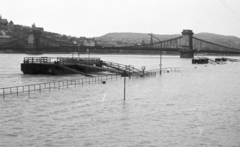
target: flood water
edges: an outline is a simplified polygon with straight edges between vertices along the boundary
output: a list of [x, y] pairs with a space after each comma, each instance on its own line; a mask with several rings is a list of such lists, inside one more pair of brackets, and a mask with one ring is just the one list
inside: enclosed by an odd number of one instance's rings
[[[81, 86], [81, 85], [58, 89], [53, 89], [50, 91], [34, 92], [29, 95], [25, 94], [18, 96], [14, 95], [10, 95], [4, 98], [0, 97], [0, 146], [13, 147], [17, 146], [24, 147], [30, 146], [39, 147], [45, 146], [108, 147], [179, 147], [240, 147], [240, 63], [229, 63], [221, 65], [195, 65], [191, 64], [191, 59], [182, 59], [178, 56], [163, 56], [162, 63], [164, 67], [177, 67], [181, 69], [181, 72], [164, 73], [160, 76], [149, 77], [136, 79], [127, 79], [126, 88], [126, 101], [123, 100], [123, 79], [108, 81], [104, 84], [99, 83]], [[0, 54], [0, 88], [46, 82], [80, 78], [85, 76], [75, 75], [62, 76], [28, 75], [22, 74], [20, 70], [20, 64], [24, 58], [30, 55], [18, 54]], [[146, 70], [156, 69], [159, 68], [159, 56], [149, 55], [89, 55], [92, 57], [100, 57], [102, 60], [132, 65], [141, 70], [141, 66], [146, 66]], [[54, 57], [61, 56], [72, 56], [64, 54], [47, 54], [42, 56]], [[239, 59], [239, 57], [229, 57]], [[86, 57], [86, 55], [79, 55]]]

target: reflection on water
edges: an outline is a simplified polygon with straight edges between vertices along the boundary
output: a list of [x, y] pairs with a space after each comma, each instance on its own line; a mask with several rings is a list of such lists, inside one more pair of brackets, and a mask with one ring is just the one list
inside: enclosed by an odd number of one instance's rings
[[[192, 65], [189, 59], [181, 59], [178, 57], [163, 57], [163, 63], [164, 67], [181, 67], [181, 73], [165, 73], [161, 76], [138, 79], [127, 79], [126, 87], [126, 101], [123, 100], [123, 79], [108, 81], [104, 84], [100, 83], [82, 86], [81, 85], [41, 92], [31, 93], [31, 95], [9, 96], [4, 99], [0, 99], [0, 146], [104, 146], [172, 146], [202, 146], [239, 146], [240, 142], [239, 138], [240, 134], [240, 79], [240, 63], [230, 63], [223, 65]], [[1, 58], [4, 62], [0, 63], [1, 67], [0, 81], [1, 87], [20, 85], [75, 78], [82, 78], [78, 75], [65, 76], [23, 75], [20, 71], [20, 63], [25, 55], [0, 54]], [[125, 56], [115, 55], [92, 55], [103, 59], [103, 60], [133, 65], [138, 68], [142, 66], [146, 66], [147, 70], [158, 68], [159, 56], [134, 56], [129, 55]], [[12, 63], [5, 64], [11, 59]], [[50, 56], [60, 56], [58, 55], [47, 55]]]

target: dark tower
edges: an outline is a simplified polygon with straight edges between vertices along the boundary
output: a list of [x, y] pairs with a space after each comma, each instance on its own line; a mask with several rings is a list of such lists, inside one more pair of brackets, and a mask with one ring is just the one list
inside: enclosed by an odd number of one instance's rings
[[41, 33], [42, 31], [40, 29], [36, 28], [35, 24], [33, 24], [32, 27], [33, 28], [29, 31], [28, 40], [27, 53], [35, 54], [39, 54], [40, 52], [40, 41]]
[[192, 38], [194, 33], [193, 34], [192, 30], [183, 30], [182, 35], [182, 48], [178, 51], [180, 51], [180, 58], [192, 58], [194, 57], [193, 46]]

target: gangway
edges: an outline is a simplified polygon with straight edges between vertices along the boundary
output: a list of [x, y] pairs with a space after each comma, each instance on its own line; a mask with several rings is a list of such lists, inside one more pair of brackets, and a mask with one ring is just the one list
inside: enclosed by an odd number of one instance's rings
[[104, 61], [102, 61], [102, 66], [112, 68], [122, 72], [125, 71], [129, 74], [132, 75], [141, 75], [143, 74], [142, 71], [134, 67], [135, 66], [121, 64], [112, 62]]
[[122, 72], [114, 69], [108, 68], [97, 66], [92, 65], [88, 64], [84, 64], [78, 63], [77, 65], [81, 67], [83, 67], [95, 69], [101, 71], [107, 71], [119, 74], [123, 73]]
[[72, 68], [70, 68], [64, 65], [58, 64], [58, 66], [64, 69], [66, 70], [64, 71], [69, 71], [73, 73], [79, 74], [89, 77], [94, 77], [91, 75], [87, 74], [83, 72], [81, 72]]
[[[107, 71], [119, 74], [122, 74], [125, 70], [128, 74], [133, 75], [137, 75], [141, 76], [143, 74], [142, 71], [134, 67], [135, 66], [121, 64], [117, 63], [111, 62], [100, 60], [101, 61], [89, 60], [79, 60], [78, 65], [83, 67], [87, 67], [89, 68], [101, 70], [103, 71]], [[146, 74], [148, 73], [143, 73]]]
[[[212, 59], [208, 58], [207, 58], [209, 63], [212, 64], [220, 64], [220, 62], [218, 62]], [[206, 57], [205, 56], [205, 58], [206, 58]]]
[[233, 62], [240, 62], [240, 60], [238, 59], [224, 58], [227, 60]]

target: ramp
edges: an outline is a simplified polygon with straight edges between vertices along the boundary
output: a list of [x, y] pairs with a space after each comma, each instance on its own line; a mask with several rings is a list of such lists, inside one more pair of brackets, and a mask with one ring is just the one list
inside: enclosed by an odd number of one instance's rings
[[81, 67], [86, 67], [94, 69], [102, 70], [103, 71], [107, 71], [119, 74], [123, 73], [122, 72], [114, 69], [101, 67], [97, 66], [95, 66], [88, 64], [82, 64], [78, 63], [77, 65], [79, 65]]
[[66, 66], [58, 64], [60, 65], [57, 65], [67, 71], [69, 71], [73, 73], [84, 75], [85, 76], [92, 77], [94, 77], [90, 75], [83, 72], [81, 72], [77, 70], [70, 68]]
[[115, 69], [122, 72], [126, 71], [128, 74], [133, 75], [142, 75], [142, 71], [130, 65], [118, 64], [118, 63], [103, 61], [102, 64], [102, 66], [106, 66], [106, 67]]
[[216, 61], [209, 58], [207, 58], [210, 64], [220, 64], [220, 63]]
[[227, 59], [228, 61], [235, 62], [240, 62], [240, 60], [238, 59], [224, 58]]

